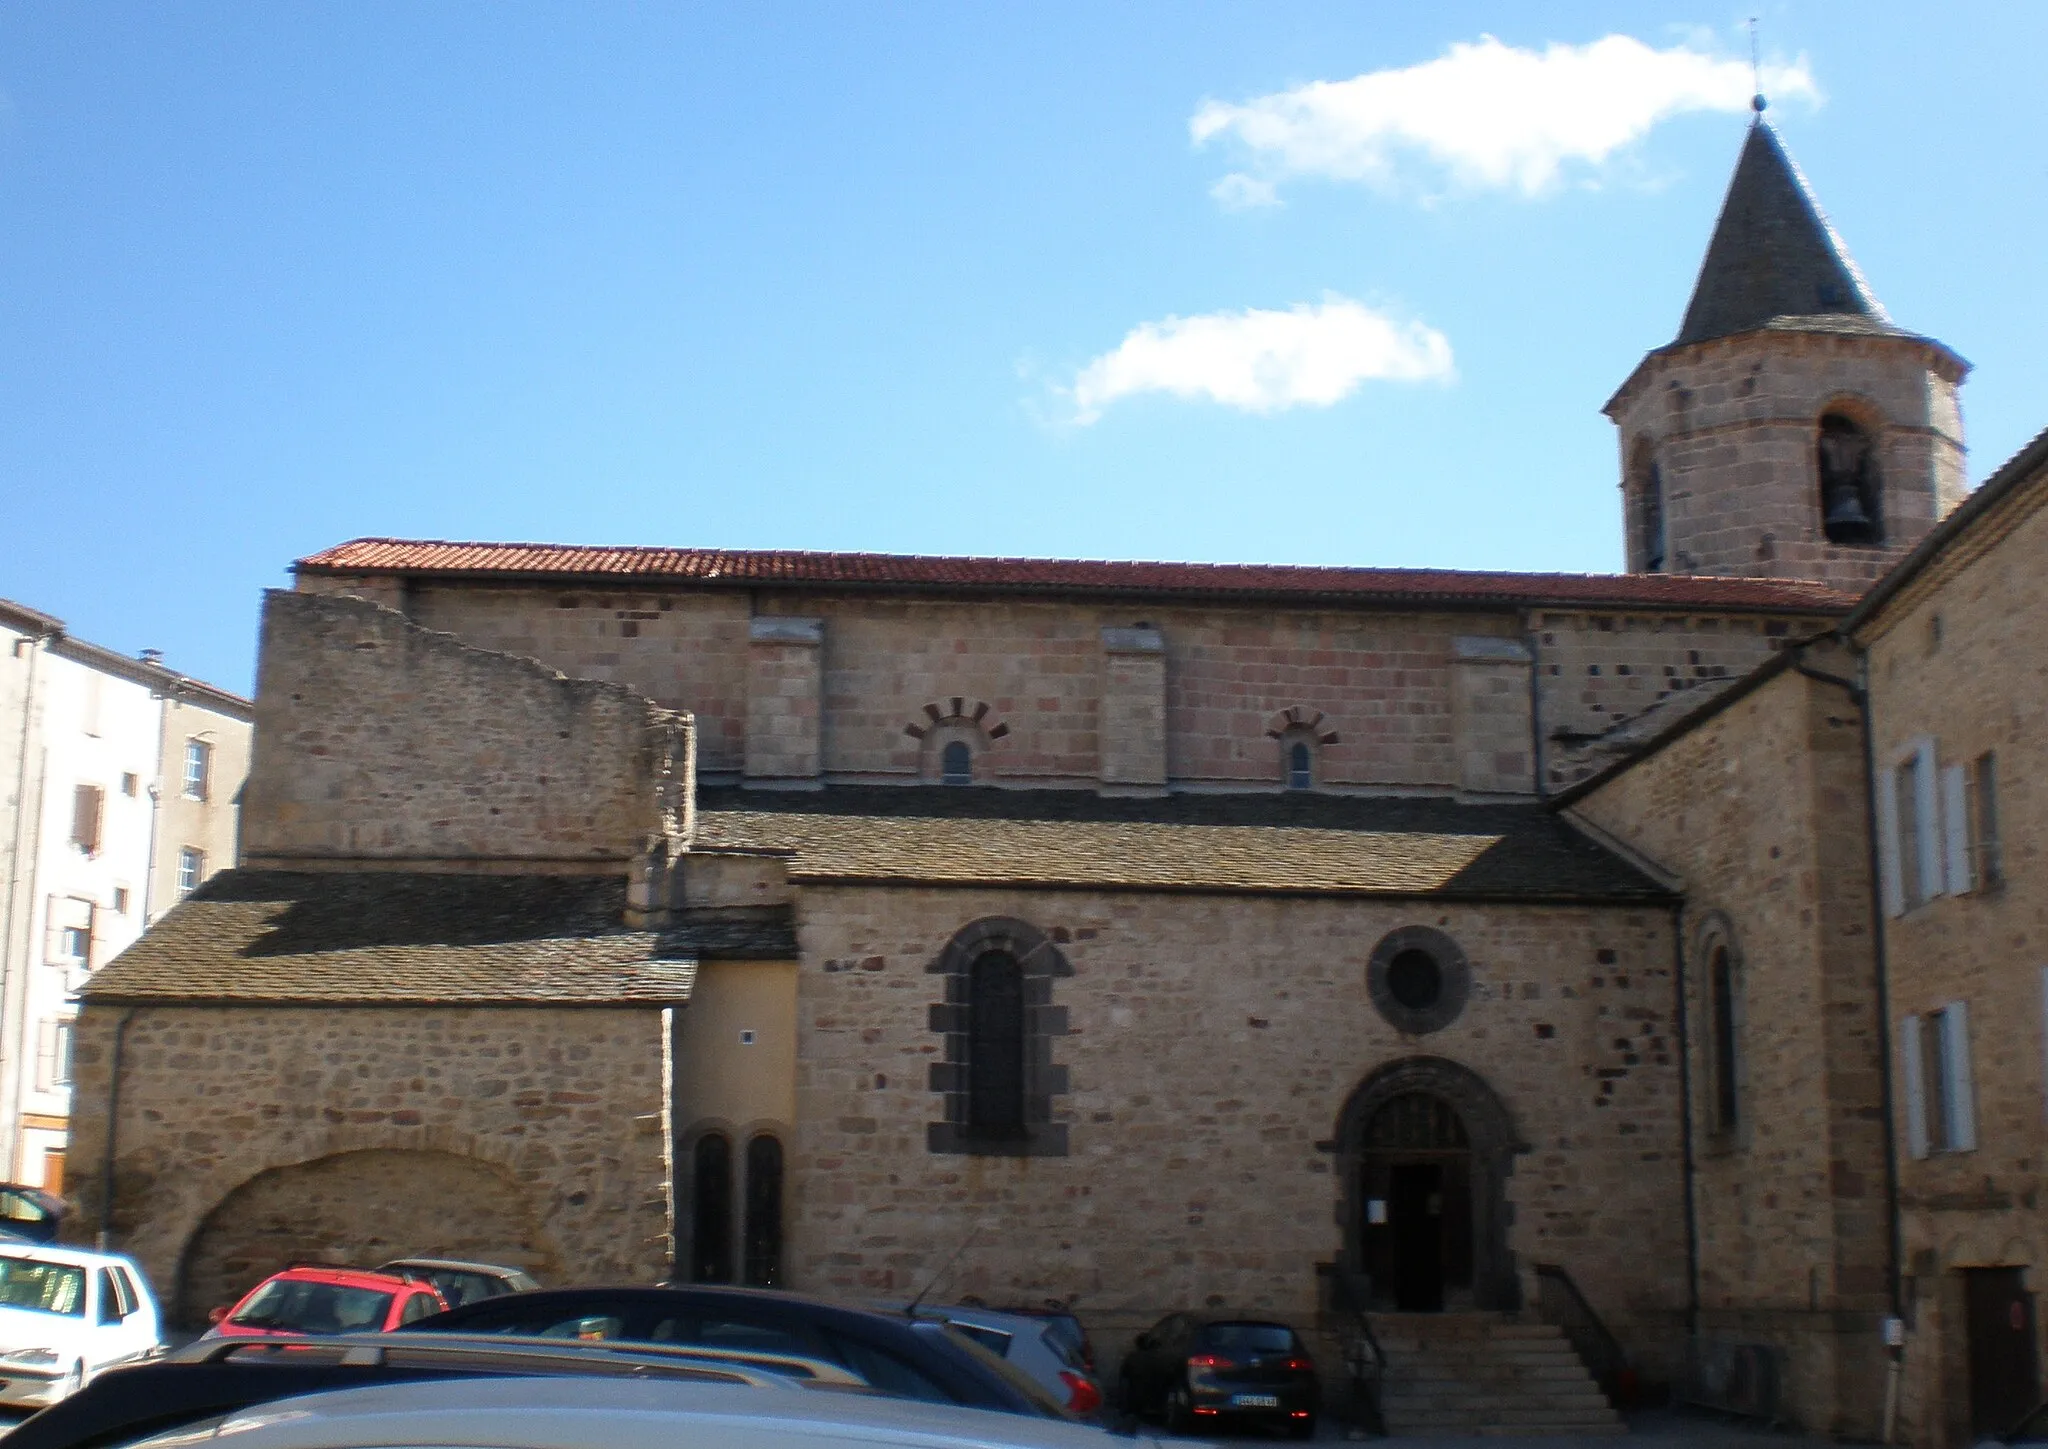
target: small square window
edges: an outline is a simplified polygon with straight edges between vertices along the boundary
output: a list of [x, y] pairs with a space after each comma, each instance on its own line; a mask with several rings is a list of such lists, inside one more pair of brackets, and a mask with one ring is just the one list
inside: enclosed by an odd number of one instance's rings
[[129, 888], [122, 886], [116, 886], [113, 890], [113, 909], [120, 914], [125, 914], [129, 911], [130, 895]]
[[121, 781], [121, 791], [124, 796], [130, 798], [135, 798], [139, 792], [139, 778], [137, 774], [131, 772], [122, 774]]

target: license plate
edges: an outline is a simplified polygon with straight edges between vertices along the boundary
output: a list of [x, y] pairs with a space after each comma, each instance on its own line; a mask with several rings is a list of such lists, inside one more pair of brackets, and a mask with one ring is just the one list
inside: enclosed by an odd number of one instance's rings
[[1233, 1396], [1231, 1402], [1233, 1407], [1248, 1408], [1278, 1408], [1279, 1402], [1277, 1395], [1251, 1394], [1238, 1394]]

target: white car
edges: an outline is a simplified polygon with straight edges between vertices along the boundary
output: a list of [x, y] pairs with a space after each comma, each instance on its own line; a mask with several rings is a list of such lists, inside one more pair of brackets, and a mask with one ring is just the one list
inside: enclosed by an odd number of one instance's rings
[[621, 1379], [491, 1378], [421, 1382], [337, 1391], [272, 1402], [142, 1440], [132, 1449], [194, 1449], [220, 1439], [239, 1449], [392, 1449], [423, 1445], [462, 1449], [778, 1449], [1125, 1449], [1132, 1441], [1075, 1423], [856, 1393], [823, 1393], [799, 1389]]
[[140, 1268], [130, 1258], [52, 1245], [0, 1242], [0, 1404], [36, 1408], [60, 1401], [104, 1369], [152, 1355], [162, 1350], [159, 1308]]

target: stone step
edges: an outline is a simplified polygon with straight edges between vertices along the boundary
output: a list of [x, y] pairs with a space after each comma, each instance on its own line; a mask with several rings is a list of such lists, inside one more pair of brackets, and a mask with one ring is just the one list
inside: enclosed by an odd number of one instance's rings
[[1515, 1408], [1488, 1410], [1483, 1406], [1471, 1406], [1464, 1408], [1444, 1408], [1397, 1413], [1391, 1410], [1384, 1411], [1390, 1432], [1398, 1433], [1410, 1428], [1448, 1427], [1456, 1425], [1534, 1428], [1539, 1427], [1623, 1422], [1611, 1410], [1601, 1413], [1579, 1410], [1542, 1410]]

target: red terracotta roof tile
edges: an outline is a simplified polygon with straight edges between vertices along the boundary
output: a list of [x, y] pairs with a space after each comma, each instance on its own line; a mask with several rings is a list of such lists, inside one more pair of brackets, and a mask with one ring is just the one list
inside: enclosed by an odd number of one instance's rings
[[517, 579], [619, 585], [636, 582], [732, 586], [842, 587], [955, 593], [1059, 593], [1128, 596], [1230, 598], [1332, 603], [1467, 606], [1484, 604], [1747, 610], [1831, 615], [1848, 611], [1857, 596], [1811, 581], [1650, 575], [1592, 575], [1228, 564], [581, 546], [366, 538], [349, 541], [297, 561], [302, 572]]

